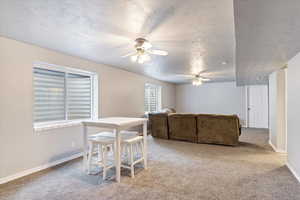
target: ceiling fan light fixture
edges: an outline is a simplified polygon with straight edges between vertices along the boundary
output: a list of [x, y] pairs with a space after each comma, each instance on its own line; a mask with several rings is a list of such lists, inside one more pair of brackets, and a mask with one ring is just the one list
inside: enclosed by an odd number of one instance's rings
[[141, 53], [136, 55], [131, 56], [131, 61], [134, 62], [138, 62], [139, 64], [143, 64], [145, 62], [151, 61], [149, 60], [151, 59], [149, 55], [144, 53]]
[[197, 86], [203, 85], [202, 84], [202, 80], [197, 78], [198, 79], [194, 79], [192, 83], [192, 85]]
[[142, 57], [145, 62], [150, 61], [150, 56], [147, 54], [143, 54]]
[[133, 55], [132, 57], [131, 55], [131, 60], [132, 62], [136, 62], [138, 57], [137, 55]]
[[126, 57], [131, 56], [131, 58], [130, 58], [132, 62], [137, 62], [141, 64], [145, 62], [150, 61], [151, 57], [149, 56], [152, 54], [157, 55], [164, 56], [168, 55], [168, 52], [160, 50], [156, 50], [150, 49], [152, 46], [150, 42], [143, 38], [138, 38], [135, 40], [135, 44], [134, 47], [136, 51], [131, 53], [129, 53], [121, 57]]

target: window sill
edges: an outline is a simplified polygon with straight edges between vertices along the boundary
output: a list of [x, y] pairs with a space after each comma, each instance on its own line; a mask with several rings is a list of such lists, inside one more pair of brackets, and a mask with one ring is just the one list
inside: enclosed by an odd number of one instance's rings
[[82, 120], [76, 120], [72, 121], [57, 122], [49, 123], [37, 123], [33, 125], [34, 131], [37, 132], [45, 131], [55, 129], [70, 127], [77, 126], [81, 126], [82, 124]]

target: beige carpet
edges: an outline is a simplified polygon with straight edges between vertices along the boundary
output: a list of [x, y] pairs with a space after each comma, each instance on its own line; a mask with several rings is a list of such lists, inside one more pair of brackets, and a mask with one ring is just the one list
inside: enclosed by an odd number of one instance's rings
[[[81, 170], [81, 159], [77, 159], [57, 167], [34, 174], [0, 186], [0, 200], [13, 200], [50, 200], [55, 199], [59, 200], [68, 199], [72, 200], [85, 199], [136, 199], [140, 200], [153, 199], [157, 200], [161, 199], [180, 200], [188, 199], [221, 200], [296, 200], [300, 200], [300, 185], [285, 166], [285, 156], [273, 152], [267, 142], [268, 135], [266, 130], [244, 129], [241, 138], [241, 143], [239, 147], [231, 147], [190, 143], [174, 141], [160, 140], [149, 137], [149, 170], [138, 168], [135, 180], [130, 178], [127, 171], [123, 171], [122, 182], [118, 184], [112, 181], [106, 181], [98, 185], [98, 176], [87, 176]], [[112, 169], [110, 175], [114, 174]]]

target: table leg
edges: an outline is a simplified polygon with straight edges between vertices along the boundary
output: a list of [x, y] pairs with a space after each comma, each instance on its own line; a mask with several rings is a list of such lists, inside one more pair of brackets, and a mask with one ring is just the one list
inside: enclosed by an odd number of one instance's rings
[[121, 138], [120, 131], [118, 129], [114, 129], [116, 141], [115, 155], [115, 159], [116, 175], [116, 180], [119, 184], [120, 183], [121, 175], [121, 157], [120, 159], [121, 155]]
[[143, 148], [144, 154], [144, 168], [147, 169], [147, 121], [143, 123], [143, 140], [144, 144], [143, 146], [144, 150]]
[[87, 126], [83, 125], [83, 168], [85, 172], [87, 169], [87, 155], [88, 151], [87, 136]]

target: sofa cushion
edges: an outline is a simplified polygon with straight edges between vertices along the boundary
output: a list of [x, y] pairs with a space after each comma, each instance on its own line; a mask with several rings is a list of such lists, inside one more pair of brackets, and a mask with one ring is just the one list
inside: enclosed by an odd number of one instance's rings
[[238, 145], [238, 140], [240, 132], [239, 129], [239, 121], [237, 116], [233, 115], [216, 115], [201, 114], [197, 115], [197, 125], [198, 143], [209, 143], [216, 144], [231, 145], [233, 146]]
[[192, 114], [169, 114], [168, 120], [169, 124], [169, 138], [171, 139], [188, 141], [193, 142], [197, 142], [197, 138], [196, 119], [196, 115]]

